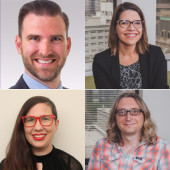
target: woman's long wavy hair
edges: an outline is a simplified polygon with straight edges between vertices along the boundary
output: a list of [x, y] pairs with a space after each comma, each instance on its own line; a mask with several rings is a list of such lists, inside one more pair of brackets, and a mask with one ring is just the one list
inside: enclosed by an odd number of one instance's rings
[[140, 108], [143, 112], [144, 118], [144, 124], [142, 128], [141, 139], [141, 141], [145, 141], [147, 145], [152, 145], [157, 139], [156, 128], [157, 128], [153, 121], [151, 119], [150, 112], [143, 100], [140, 96], [134, 93], [130, 92], [131, 93], [126, 92], [121, 94], [115, 99], [110, 111], [110, 116], [108, 121], [106, 133], [107, 133], [107, 141], [110, 143], [114, 142], [122, 146], [124, 145], [123, 138], [122, 140], [121, 132], [118, 127], [116, 121], [116, 113], [118, 104], [120, 100], [120, 99], [125, 97], [127, 98], [131, 98], [135, 99], [136, 103], [138, 104]]
[[138, 42], [137, 41], [136, 48], [136, 52], [139, 54], [143, 54], [147, 51], [149, 46], [148, 41], [147, 33], [146, 29], [146, 25], [143, 13], [142, 12], [140, 8], [136, 5], [132, 3], [126, 2], [117, 6], [114, 11], [111, 22], [109, 31], [108, 42], [109, 46], [111, 49], [111, 55], [117, 55], [119, 51], [119, 39], [116, 32], [117, 21], [119, 20], [120, 16], [123, 12], [127, 10], [131, 10], [136, 11], [139, 15], [142, 21], [144, 21], [143, 23], [142, 30], [142, 36]]
[[7, 147], [6, 152], [6, 158], [4, 162], [3, 170], [37, 170], [36, 162], [32, 149], [32, 147], [28, 141], [27, 141], [25, 136], [24, 127], [21, 117], [26, 115], [30, 109], [34, 106], [39, 103], [44, 103], [48, 105], [51, 109], [52, 110], [52, 114], [55, 115], [55, 116], [57, 120], [57, 113], [56, 108], [53, 102], [49, 99], [45, 97], [41, 96], [36, 96], [27, 100], [22, 107], [17, 118], [12, 135], [11, 139]]

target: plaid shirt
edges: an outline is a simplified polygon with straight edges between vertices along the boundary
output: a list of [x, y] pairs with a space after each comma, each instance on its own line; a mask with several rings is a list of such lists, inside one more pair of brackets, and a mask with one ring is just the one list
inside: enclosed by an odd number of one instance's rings
[[87, 170], [170, 170], [170, 147], [167, 142], [159, 137], [157, 137], [157, 140], [154, 145], [150, 145], [150, 146], [146, 145], [145, 142], [141, 142], [136, 148], [136, 149], [127, 156], [125, 154], [121, 148], [121, 147], [114, 143], [111, 144], [107, 142], [107, 138], [105, 137], [102, 139], [98, 140], [93, 150], [88, 166]]

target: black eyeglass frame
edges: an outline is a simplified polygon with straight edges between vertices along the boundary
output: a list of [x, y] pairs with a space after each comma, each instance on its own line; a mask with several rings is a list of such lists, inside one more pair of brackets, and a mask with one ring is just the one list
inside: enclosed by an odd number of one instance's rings
[[[131, 23], [134, 27], [134, 28], [138, 29], [142, 27], [143, 27], [143, 25], [144, 21], [142, 20], [135, 20], [131, 22], [132, 21], [126, 20], [119, 20], [115, 23], [119, 23], [120, 27], [125, 28], [126, 28], [130, 27]], [[120, 23], [122, 21], [128, 21], [130, 23], [128, 27], [122, 27]], [[135, 27], [134, 24], [135, 21], [140, 21], [141, 23], [141, 27]]]
[[[135, 109], [129, 110], [121, 109], [121, 110], [117, 110], [116, 113], [118, 116], [127, 116], [128, 111], [130, 114], [130, 115], [135, 116], [140, 115], [142, 111], [143, 114], [143, 110], [139, 109]], [[118, 115], [118, 111], [120, 111], [123, 110], [127, 112], [126, 113], [125, 115]], [[139, 112], [139, 114], [134, 115], [130, 112], [133, 111], [135, 111], [133, 110], [138, 110]]]

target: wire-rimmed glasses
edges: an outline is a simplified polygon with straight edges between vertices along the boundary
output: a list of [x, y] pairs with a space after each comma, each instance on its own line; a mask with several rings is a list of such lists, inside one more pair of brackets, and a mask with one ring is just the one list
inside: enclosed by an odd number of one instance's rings
[[143, 26], [143, 22], [145, 21], [139, 20], [135, 20], [131, 22], [132, 21], [126, 20], [119, 20], [117, 21], [122, 28], [128, 28], [132, 23], [134, 27], [138, 29], [142, 27]]
[[37, 121], [38, 118], [40, 123], [42, 126], [51, 126], [53, 122], [53, 119], [56, 119], [54, 115], [43, 115], [39, 117], [31, 116], [23, 116], [22, 119], [24, 126], [28, 127], [32, 127], [36, 125]]
[[128, 110], [120, 109], [122, 110], [117, 110], [116, 113], [118, 116], [126, 116], [128, 112], [133, 116], [135, 116], [140, 115], [141, 111], [142, 113], [144, 112], [140, 109], [136, 109]]

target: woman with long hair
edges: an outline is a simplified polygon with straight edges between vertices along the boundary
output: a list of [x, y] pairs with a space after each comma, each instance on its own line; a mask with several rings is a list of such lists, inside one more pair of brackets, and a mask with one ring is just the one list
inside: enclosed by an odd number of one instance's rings
[[11, 139], [7, 148], [6, 157], [0, 165], [0, 170], [58, 170], [81, 170], [83, 169], [81, 165], [74, 157], [63, 151], [55, 148], [52, 144], [52, 140], [54, 135], [58, 128], [59, 122], [57, 118], [57, 113], [56, 108], [53, 102], [49, 99], [45, 97], [40, 96], [36, 96], [27, 100], [22, 107], [17, 118]]
[[126, 2], [121, 4], [115, 8], [111, 21], [108, 39], [109, 49], [97, 54], [94, 58], [93, 65], [93, 72], [95, 84], [97, 89], [164, 89], [169, 88], [167, 84], [167, 62], [160, 47], [153, 46], [148, 44], [148, 39], [146, 29], [146, 25], [143, 13], [139, 7], [132, 3]]

